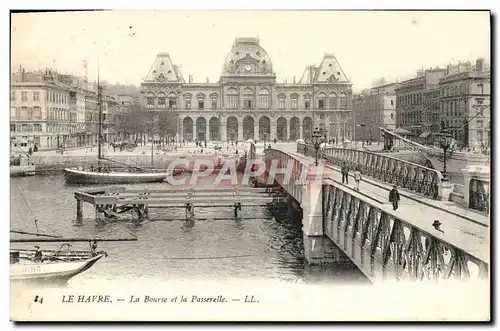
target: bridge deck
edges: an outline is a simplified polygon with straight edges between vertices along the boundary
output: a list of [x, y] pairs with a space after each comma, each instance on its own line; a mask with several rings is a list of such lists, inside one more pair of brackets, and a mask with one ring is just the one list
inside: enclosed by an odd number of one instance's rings
[[[417, 227], [426, 232], [430, 233], [480, 259], [485, 262], [489, 263], [489, 250], [490, 244], [489, 227], [472, 222], [465, 218], [454, 215], [446, 211], [447, 206], [444, 204], [441, 208], [428, 206], [400, 194], [401, 198], [398, 210], [394, 211], [388, 201], [388, 194], [391, 187], [389, 184], [386, 189], [379, 183], [375, 184], [368, 180], [363, 179], [360, 184], [360, 191], [359, 193], [353, 189], [354, 181], [351, 177], [348, 185], [343, 185], [351, 190], [354, 195], [362, 194], [383, 202], [379, 204], [379, 208]], [[330, 179], [341, 183], [342, 178], [340, 172], [336, 167], [327, 166], [325, 169], [326, 174]], [[434, 220], [438, 220], [442, 223], [441, 228], [444, 233], [435, 230], [432, 224]], [[298, 158], [312, 162], [315, 159], [296, 153], [288, 152]], [[437, 201], [433, 201], [438, 204], [443, 202]], [[419, 195], [418, 199], [425, 199]]]
[[[457, 217], [459, 217], [484, 226], [489, 226], [490, 222], [490, 218], [484, 214], [469, 208], [462, 207], [451, 201], [443, 201], [437, 200], [406, 190], [403, 188], [397, 188], [401, 196], [416, 200], [421, 204], [429, 206], [428, 207], [440, 209]], [[363, 176], [363, 181], [387, 190], [386, 198], [388, 195], [388, 191], [393, 188], [391, 184], [384, 183], [370, 177]], [[311, 162], [312, 158], [296, 152], [287, 151], [297, 157], [305, 160], [307, 159]], [[335, 170], [340, 172], [340, 168], [335, 165], [328, 164], [328, 168]], [[354, 184], [353, 174], [352, 176], [352, 170], [350, 176]]]

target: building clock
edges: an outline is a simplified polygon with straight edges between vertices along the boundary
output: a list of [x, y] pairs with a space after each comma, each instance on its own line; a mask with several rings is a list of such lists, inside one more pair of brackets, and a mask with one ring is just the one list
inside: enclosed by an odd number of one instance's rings
[[251, 69], [251, 67], [248, 63], [245, 67], [246, 72], [247, 71], [250, 71]]

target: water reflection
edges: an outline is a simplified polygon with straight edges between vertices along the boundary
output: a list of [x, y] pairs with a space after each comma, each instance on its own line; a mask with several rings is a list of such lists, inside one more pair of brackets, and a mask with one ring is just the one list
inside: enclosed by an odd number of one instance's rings
[[[196, 279], [221, 280], [238, 278], [245, 279], [278, 279], [289, 282], [299, 282], [320, 277], [322, 271], [305, 267], [301, 220], [284, 217], [272, 218], [273, 211], [261, 207], [243, 208], [241, 217], [234, 219], [232, 208], [204, 208], [197, 211], [196, 217], [186, 221], [185, 209], [162, 209], [149, 211], [150, 222], [95, 222], [95, 210], [85, 203], [83, 210], [83, 221], [80, 225], [74, 222], [75, 204], [73, 192], [79, 188], [65, 186], [62, 176], [49, 177], [11, 178], [11, 185], [23, 192], [40, 222], [53, 228], [65, 237], [95, 237], [129, 238], [137, 235], [138, 241], [116, 242], [99, 242], [99, 248], [110, 254], [90, 269], [70, 281], [68, 287], [76, 287], [103, 280], [116, 281], [134, 279], [158, 281]], [[18, 190], [11, 190], [11, 227], [24, 229], [33, 225], [34, 217], [20, 201]], [[350, 271], [345, 272], [340, 267], [330, 266], [339, 272], [332, 277], [350, 277]], [[88, 249], [88, 243], [74, 243], [74, 249]], [[163, 183], [147, 185], [151, 189], [165, 188]], [[141, 188], [146, 185], [138, 185], [133, 188]]]

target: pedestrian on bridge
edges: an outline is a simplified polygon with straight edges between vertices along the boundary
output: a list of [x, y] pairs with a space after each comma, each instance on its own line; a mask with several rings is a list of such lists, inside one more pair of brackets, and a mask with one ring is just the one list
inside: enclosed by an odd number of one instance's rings
[[349, 171], [348, 164], [345, 162], [344, 162], [341, 167], [342, 180], [342, 184], [344, 184], [348, 185], [348, 179]]
[[394, 185], [392, 190], [390, 191], [389, 196], [389, 201], [392, 203], [394, 211], [398, 209], [398, 205], [400, 198], [399, 193], [397, 189], [397, 185]]
[[362, 179], [361, 174], [359, 170], [359, 166], [357, 167], [356, 168], [354, 174], [355, 184], [355, 188], [358, 192], [359, 190], [359, 184], [361, 180]]

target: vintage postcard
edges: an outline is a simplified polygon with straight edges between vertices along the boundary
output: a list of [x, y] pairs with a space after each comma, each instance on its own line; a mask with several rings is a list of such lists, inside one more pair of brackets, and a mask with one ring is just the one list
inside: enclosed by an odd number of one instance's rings
[[103, 11], [11, 12], [10, 81], [10, 317], [12, 321], [490, 321], [490, 256], [491, 62], [491, 12], [485, 11], [254, 11], [109, 10]]

